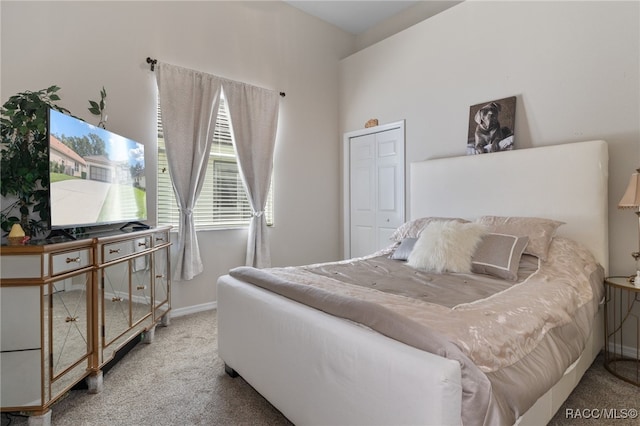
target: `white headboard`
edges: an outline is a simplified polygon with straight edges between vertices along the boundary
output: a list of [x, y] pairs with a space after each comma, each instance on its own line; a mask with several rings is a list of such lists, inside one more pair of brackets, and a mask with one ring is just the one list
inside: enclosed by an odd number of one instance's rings
[[429, 216], [475, 218], [484, 215], [544, 217], [559, 220], [567, 223], [558, 228], [557, 234], [577, 241], [588, 247], [601, 264], [608, 272], [608, 151], [606, 141], [590, 141], [478, 155], [435, 159], [412, 163], [410, 167], [410, 215], [412, 219]]

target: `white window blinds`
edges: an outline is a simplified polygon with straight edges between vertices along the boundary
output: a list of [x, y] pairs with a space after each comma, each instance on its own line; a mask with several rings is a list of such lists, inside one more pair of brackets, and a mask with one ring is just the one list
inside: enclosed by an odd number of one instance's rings
[[[251, 215], [251, 210], [239, 171], [230, 126], [229, 114], [223, 95], [220, 100], [219, 110], [204, 183], [193, 213], [194, 222], [196, 229], [219, 229], [243, 227], [248, 226]], [[157, 212], [159, 225], [169, 225], [178, 226], [179, 214], [169, 173], [163, 136], [160, 110], [158, 106], [158, 199]], [[273, 182], [270, 188], [265, 214], [267, 225], [273, 225]]]

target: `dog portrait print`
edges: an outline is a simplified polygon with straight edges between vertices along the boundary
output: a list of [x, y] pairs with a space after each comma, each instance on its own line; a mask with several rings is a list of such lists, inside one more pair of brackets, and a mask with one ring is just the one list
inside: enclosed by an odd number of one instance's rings
[[514, 131], [516, 96], [482, 103], [470, 107], [469, 128], [467, 146], [467, 154], [470, 155], [480, 154], [510, 150], [514, 149]]

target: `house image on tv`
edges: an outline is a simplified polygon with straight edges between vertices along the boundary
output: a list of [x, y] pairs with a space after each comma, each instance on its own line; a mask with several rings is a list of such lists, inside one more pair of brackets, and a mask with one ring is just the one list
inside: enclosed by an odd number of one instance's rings
[[132, 171], [127, 161], [113, 161], [102, 155], [81, 156], [54, 136], [50, 137], [50, 162], [54, 163], [52, 170], [66, 175], [94, 181], [127, 185], [132, 185], [141, 188], [145, 188], [145, 183], [144, 169], [137, 170], [136, 172]]
[[50, 157], [49, 161], [57, 165], [57, 172], [76, 177], [86, 179], [88, 168], [87, 162], [78, 154], [73, 150], [64, 144], [58, 139], [52, 135], [49, 140], [50, 146]]
[[84, 158], [89, 170], [89, 180], [97, 181], [116, 184], [135, 186], [145, 188], [144, 169], [140, 175], [134, 176], [129, 164], [127, 161], [113, 161], [102, 155], [86, 156]]
[[93, 156], [87, 156], [83, 158], [87, 163], [89, 170], [89, 174], [88, 178], [91, 180], [110, 183], [120, 183], [117, 178], [120, 173], [118, 173], [118, 168], [117, 164], [109, 160], [106, 156], [100, 155]]

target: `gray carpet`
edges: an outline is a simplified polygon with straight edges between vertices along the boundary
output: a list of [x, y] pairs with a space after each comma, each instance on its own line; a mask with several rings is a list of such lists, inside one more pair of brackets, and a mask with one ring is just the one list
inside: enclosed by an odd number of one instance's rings
[[[217, 326], [215, 310], [172, 319], [170, 327], [157, 327], [153, 344], [138, 344], [104, 376], [104, 391], [99, 394], [88, 394], [86, 390], [73, 390], [53, 406], [52, 422], [54, 426], [131, 425], [290, 425], [287, 419], [256, 392], [241, 378], [232, 379], [225, 374], [222, 361], [217, 357]], [[601, 409], [640, 409], [640, 389], [616, 378], [604, 370], [601, 357], [598, 357], [581, 382], [550, 424], [575, 426], [611, 424], [616, 426], [639, 425], [638, 419], [597, 420], [568, 418], [566, 408], [571, 411]], [[26, 418], [3, 413], [2, 426], [27, 424]]]

